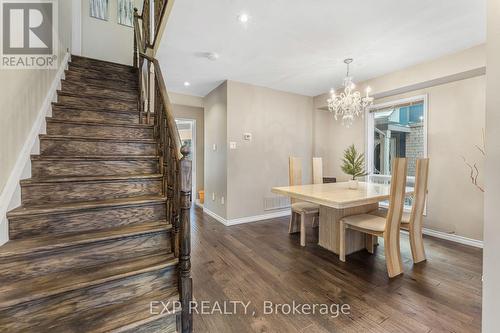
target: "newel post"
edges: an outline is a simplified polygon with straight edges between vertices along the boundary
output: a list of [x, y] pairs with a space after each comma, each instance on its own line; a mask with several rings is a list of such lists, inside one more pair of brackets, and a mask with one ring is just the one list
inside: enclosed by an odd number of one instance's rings
[[181, 148], [182, 158], [179, 164], [180, 182], [179, 186], [180, 194], [180, 253], [179, 261], [180, 267], [180, 282], [179, 280], [182, 309], [181, 317], [182, 331], [184, 333], [192, 332], [192, 314], [190, 310], [190, 304], [192, 297], [191, 258], [190, 260], [191, 246], [191, 236], [190, 213], [191, 205], [192, 177], [192, 161], [186, 157], [190, 154], [190, 149], [186, 144]]

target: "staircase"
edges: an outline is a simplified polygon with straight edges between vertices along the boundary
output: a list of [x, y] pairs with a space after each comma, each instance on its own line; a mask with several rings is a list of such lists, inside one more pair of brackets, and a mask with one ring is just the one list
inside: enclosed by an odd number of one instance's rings
[[22, 205], [8, 213], [11, 240], [0, 248], [0, 332], [177, 332], [177, 314], [173, 308], [162, 314], [150, 314], [150, 301], [179, 301], [179, 261], [177, 257], [175, 228], [167, 213], [167, 199], [164, 187], [164, 175], [161, 171], [155, 125], [146, 123], [139, 117], [137, 68], [73, 56], [58, 96], [58, 102], [53, 105], [53, 117], [47, 119], [47, 135], [40, 135], [40, 156], [32, 156], [32, 178], [21, 181]]

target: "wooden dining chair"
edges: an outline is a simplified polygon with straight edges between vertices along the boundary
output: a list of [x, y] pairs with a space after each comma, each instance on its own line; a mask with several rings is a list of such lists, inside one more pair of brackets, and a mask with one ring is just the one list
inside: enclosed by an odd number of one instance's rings
[[[298, 201], [292, 198], [291, 201], [291, 211], [292, 209], [289, 225], [289, 233], [293, 233], [300, 232], [300, 246], [306, 246], [306, 218], [312, 218], [313, 227], [317, 226], [317, 221], [319, 221], [319, 205], [308, 202]], [[289, 186], [302, 185], [302, 159], [297, 157], [289, 157]], [[313, 158], [313, 179], [315, 182], [321, 180], [322, 183], [322, 162], [321, 158]]]
[[[413, 262], [418, 263], [426, 260], [426, 256], [424, 247], [422, 230], [423, 228], [423, 221], [426, 199], [428, 191], [429, 158], [417, 159], [416, 165], [415, 182], [412, 207], [410, 213], [402, 213], [400, 228], [409, 232], [410, 245], [412, 254]], [[383, 217], [387, 216], [387, 210], [382, 208], [378, 210], [370, 213], [371, 214]]]
[[428, 192], [427, 188], [429, 168], [429, 158], [418, 159], [416, 165], [415, 184], [412, 207], [410, 214], [403, 214], [401, 221], [401, 228], [409, 232], [410, 244], [413, 260], [415, 264], [426, 260], [426, 256], [422, 237], [423, 221], [426, 198]]
[[[352, 229], [364, 233], [371, 239], [375, 236], [384, 238], [384, 246], [388, 275], [392, 278], [402, 273], [402, 264], [400, 252], [400, 223], [403, 212], [406, 186], [407, 166], [407, 161], [403, 158], [395, 158], [393, 162], [390, 190], [390, 194], [388, 214], [386, 218], [369, 214], [362, 214], [345, 217], [340, 220], [340, 260], [345, 262], [346, 240], [345, 236], [347, 229]], [[373, 242], [367, 242], [369, 252], [373, 253]]]

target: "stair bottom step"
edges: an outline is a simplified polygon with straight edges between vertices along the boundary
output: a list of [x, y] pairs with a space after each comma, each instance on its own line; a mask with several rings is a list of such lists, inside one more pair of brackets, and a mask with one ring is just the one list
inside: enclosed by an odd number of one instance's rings
[[36, 304], [29, 307], [17, 307], [0, 312], [0, 332], [21, 332], [32, 333], [48, 332], [52, 333], [85, 332], [99, 333], [104, 332], [136, 332], [142, 327], [150, 326], [155, 321], [170, 318], [167, 322], [170, 326], [168, 329], [160, 332], [175, 332], [175, 314], [173, 306], [162, 314], [151, 313], [151, 302], [160, 302], [172, 304], [180, 299], [176, 285], [155, 290], [140, 296], [131, 298], [123, 302], [115, 301], [110, 297], [109, 303], [102, 306], [92, 307], [92, 300], [84, 300], [72, 299], [72, 293], [67, 293], [66, 298], [58, 299], [57, 303], [52, 304], [48, 307], [41, 307]]

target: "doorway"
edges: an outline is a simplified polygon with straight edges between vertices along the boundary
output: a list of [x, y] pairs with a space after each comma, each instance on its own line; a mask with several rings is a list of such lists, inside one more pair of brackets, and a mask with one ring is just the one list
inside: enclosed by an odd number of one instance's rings
[[192, 119], [176, 118], [175, 121], [177, 126], [181, 141], [181, 145], [188, 145], [190, 148], [190, 153], [188, 156], [192, 161], [192, 189], [193, 197], [195, 198], [197, 197], [196, 188], [197, 190], [196, 177], [196, 158], [197, 154], [196, 139], [196, 120]]

